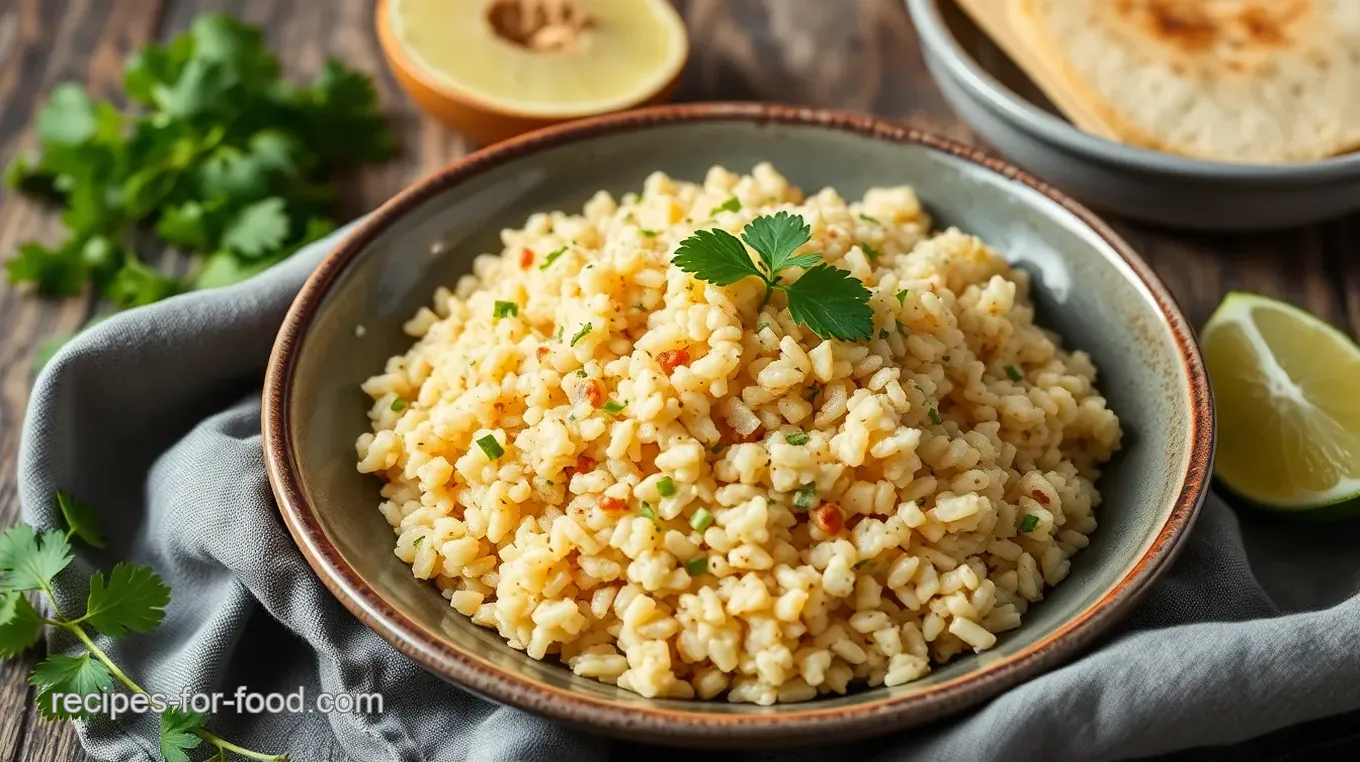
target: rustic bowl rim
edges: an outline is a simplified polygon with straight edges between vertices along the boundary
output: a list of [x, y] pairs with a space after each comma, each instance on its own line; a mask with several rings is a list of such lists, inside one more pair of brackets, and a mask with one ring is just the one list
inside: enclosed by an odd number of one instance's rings
[[1071, 153], [1118, 165], [1141, 174], [1155, 173], [1205, 181], [1252, 181], [1269, 183], [1305, 185], [1360, 176], [1360, 150], [1314, 161], [1273, 164], [1250, 164], [1199, 159], [1122, 144], [1084, 131], [1067, 121], [1042, 109], [1004, 85], [967, 53], [944, 21], [937, 0], [904, 0], [926, 55], [934, 55], [962, 85], [982, 100], [991, 109], [1030, 133]]
[[[1214, 424], [1211, 390], [1193, 333], [1176, 302], [1142, 259], [1098, 217], [1046, 184], [992, 155], [949, 139], [862, 114], [772, 104], [718, 103], [670, 105], [604, 116], [543, 129], [465, 156], [406, 188], [353, 229], [307, 279], [285, 317], [269, 359], [263, 393], [262, 430], [266, 469], [283, 518], [298, 547], [326, 587], [369, 628], [433, 673], [498, 702], [612, 735], [700, 745], [823, 742], [833, 730], [838, 740], [867, 736], [935, 719], [991, 697], [1066, 660], [1127, 614], [1178, 552], [1205, 497], [1213, 460]], [[289, 400], [293, 372], [320, 305], [343, 271], [372, 241], [424, 202], [465, 179], [544, 149], [581, 140], [660, 125], [727, 121], [818, 127], [896, 143], [921, 146], [963, 159], [1035, 190], [1060, 205], [1110, 246], [1155, 300], [1160, 315], [1174, 337], [1191, 404], [1188, 463], [1171, 511], [1147, 550], [1108, 592], [1049, 636], [996, 663], [916, 693], [833, 708], [819, 708], [818, 703], [783, 705], [771, 713], [738, 714], [706, 712], [701, 702], [682, 712], [642, 702], [625, 704], [559, 689], [492, 665], [401, 613], [364, 582], [323, 531], [317, 507], [306, 500], [296, 458]]]

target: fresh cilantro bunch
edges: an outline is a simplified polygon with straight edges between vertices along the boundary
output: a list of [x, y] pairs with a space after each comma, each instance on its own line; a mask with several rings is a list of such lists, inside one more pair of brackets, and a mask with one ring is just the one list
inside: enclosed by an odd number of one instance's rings
[[[671, 262], [682, 270], [713, 285], [727, 286], [751, 275], [760, 278], [766, 285], [764, 302], [768, 303], [777, 290], [786, 295], [788, 311], [793, 319], [823, 339], [864, 340], [870, 338], [873, 326], [873, 312], [868, 303], [871, 294], [861, 281], [849, 273], [826, 263], [819, 254], [794, 254], [811, 239], [810, 228], [800, 216], [782, 212], [755, 218], [742, 231], [741, 240], [722, 229], [699, 230], [680, 243]], [[780, 276], [781, 272], [793, 267], [808, 268], [794, 283], [785, 283]], [[758, 262], [753, 260], [747, 250], [747, 245], [758, 254]]]
[[[227, 285], [255, 275], [336, 227], [329, 210], [336, 195], [331, 179], [338, 168], [382, 159], [392, 153], [393, 139], [376, 110], [376, 96], [369, 78], [329, 60], [311, 85], [297, 85], [281, 80], [277, 58], [266, 48], [259, 28], [219, 13], [197, 18], [190, 31], [166, 44], [150, 44], [126, 63], [123, 84], [128, 102], [142, 108], [128, 115], [71, 83], [59, 85], [35, 122], [41, 153], [17, 159], [4, 174], [8, 185], [62, 204], [67, 238], [55, 246], [24, 242], [6, 266], [11, 283], [30, 283], [44, 296], [72, 296], [88, 282], [120, 309], [147, 304], [187, 289]], [[183, 251], [205, 255], [195, 272], [183, 280], [156, 271], [138, 256], [146, 237], [139, 230]]]
[[[61, 701], [53, 702], [54, 694], [85, 695], [116, 690], [115, 681], [134, 693], [147, 693], [96, 644], [93, 633], [119, 639], [129, 632], [147, 633], [161, 624], [171, 592], [151, 567], [118, 562], [107, 576], [97, 570], [89, 580], [89, 591], [84, 613], [74, 617], [63, 612], [54, 595], [51, 582], [73, 562], [70, 538], [75, 537], [98, 549], [105, 543], [96, 512], [66, 494], [58, 493], [56, 499], [68, 529], [39, 532], [22, 522], [0, 535], [0, 658], [15, 656], [36, 644], [44, 626], [67, 631], [83, 646], [78, 656], [52, 654], [35, 666], [29, 680], [36, 689], [35, 706], [48, 720], [88, 718], [84, 710], [72, 713]], [[286, 755], [273, 755], [241, 748], [205, 729], [206, 715], [168, 706], [160, 714], [160, 749], [165, 762], [189, 762], [188, 752], [206, 741], [217, 749], [213, 760], [226, 760], [229, 753], [267, 762], [286, 762]], [[32, 603], [27, 594], [34, 591], [41, 592], [53, 614], [45, 617]]]

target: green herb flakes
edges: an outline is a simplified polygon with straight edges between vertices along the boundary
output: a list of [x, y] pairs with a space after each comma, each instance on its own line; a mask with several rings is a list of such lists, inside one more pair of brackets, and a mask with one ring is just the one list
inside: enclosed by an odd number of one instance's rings
[[785, 440], [788, 444], [797, 446], [806, 445], [810, 440], [810, 436], [806, 433], [802, 431], [795, 432], [785, 436]]
[[808, 483], [799, 488], [795, 493], [794, 498], [794, 508], [801, 510], [807, 510], [812, 508], [817, 502], [817, 491], [815, 483]]
[[649, 503], [643, 502], [640, 508], [640, 515], [644, 518], [656, 522], [657, 516]]
[[546, 255], [542, 263], [539, 267], [540, 271], [546, 270], [549, 267], [567, 251], [568, 247], [567, 246], [563, 246]]
[[929, 420], [936, 425], [942, 425], [943, 420], [937, 408], [933, 407], [929, 409], [928, 414]]
[[390, 410], [393, 412], [402, 412], [409, 404], [401, 397], [395, 397], [390, 404]]
[[694, 530], [701, 533], [714, 523], [715, 519], [711, 512], [701, 506], [692, 516], [689, 523]]
[[700, 556], [689, 560], [685, 562], [685, 568], [688, 574], [692, 577], [696, 577], [705, 574], [708, 570], [709, 562], [708, 558]]
[[909, 294], [909, 289], [904, 289], [897, 292], [895, 296], [898, 301], [900, 305], [904, 305], [906, 299]]
[[880, 250], [867, 242], [860, 242], [858, 245], [871, 262], [875, 260], [882, 254]]
[[1023, 377], [1022, 373], [1014, 366], [1008, 364], [1003, 367], [1006, 376], [1013, 382], [1018, 382], [1022, 381]]
[[495, 301], [493, 309], [493, 319], [500, 319], [510, 317], [517, 317], [519, 313], [519, 307], [515, 302]]
[[504, 449], [495, 438], [493, 435], [488, 434], [476, 440], [476, 443], [489, 460], [496, 460], [504, 455]]
[[605, 402], [603, 406], [604, 411], [612, 415], [617, 415], [622, 412], [625, 408], [624, 404], [615, 400], [611, 399]]
[[710, 212], [710, 216], [716, 216], [719, 212], [726, 211], [736, 212], [742, 209], [742, 205], [740, 200], [734, 196], [729, 198], [721, 204], [714, 207]]
[[568, 346], [575, 346], [578, 342], [580, 340], [592, 332], [594, 326], [590, 323], [586, 323], [573, 335]]
[[654, 230], [646, 229], [639, 229], [639, 232], [644, 236], [648, 238], [654, 238], [658, 236], [659, 232]]
[[878, 338], [886, 340], [890, 336], [889, 332], [885, 329], [880, 329], [878, 334]]
[[1040, 520], [1039, 516], [1035, 514], [1025, 514], [1019, 522], [1019, 531], [1023, 533], [1029, 533], [1036, 529]]
[[673, 479], [669, 476], [660, 478], [656, 484], [657, 493], [664, 498], [673, 497], [676, 493], [676, 488]]
[[881, 224], [878, 219], [874, 217], [863, 213], [856, 215], [862, 220], [875, 224]]

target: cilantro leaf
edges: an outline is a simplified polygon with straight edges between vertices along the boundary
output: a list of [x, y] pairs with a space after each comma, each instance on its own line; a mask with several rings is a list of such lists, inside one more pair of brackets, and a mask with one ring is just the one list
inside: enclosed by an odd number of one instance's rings
[[170, 590], [150, 567], [119, 562], [110, 573], [106, 584], [103, 571], [96, 571], [91, 578], [85, 618], [96, 630], [111, 637], [120, 637], [130, 630], [144, 633], [155, 629], [165, 616], [164, 608], [170, 601]]
[[11, 527], [0, 536], [0, 592], [33, 590], [47, 587], [53, 578], [72, 562], [70, 545], [61, 531], [50, 530], [39, 536], [32, 526], [22, 523]]
[[820, 260], [814, 254], [797, 258], [804, 261], [793, 265], [788, 262], [794, 251], [808, 242], [811, 237], [810, 228], [800, 216], [791, 215], [788, 211], [781, 211], [772, 216], [761, 216], [751, 221], [742, 232], [742, 239], [758, 253], [770, 273], [776, 273], [787, 266], [807, 266]]
[[165, 242], [192, 251], [201, 251], [207, 248], [209, 244], [208, 216], [204, 206], [196, 201], [188, 201], [181, 205], [170, 207], [164, 210], [156, 224], [155, 232]]
[[57, 491], [55, 496], [61, 514], [71, 534], [77, 537], [90, 546], [99, 549], [104, 549], [105, 543], [98, 515], [89, 505], [62, 491]]
[[21, 592], [9, 592], [0, 597], [0, 658], [5, 658], [19, 654], [36, 643], [43, 624], [41, 619], [29, 600]]
[[181, 292], [184, 285], [176, 278], [162, 273], [134, 258], [128, 258], [104, 290], [104, 294], [118, 306], [124, 309], [150, 304]]
[[245, 262], [230, 252], [222, 251], [211, 255], [204, 260], [198, 273], [193, 280], [193, 287], [200, 290], [227, 286], [242, 282], [263, 272], [281, 261], [286, 257], [287, 252], [281, 252], [280, 255], [268, 257], [251, 262]]
[[738, 197], [732, 196], [722, 203], [712, 208], [710, 212], [710, 216], [715, 216], [722, 211], [738, 211], [743, 207]]
[[91, 139], [97, 130], [97, 121], [94, 103], [81, 86], [75, 83], [68, 82], [59, 85], [54, 89], [49, 102], [37, 115], [35, 127], [39, 140], [45, 143], [56, 143], [79, 144]]
[[194, 732], [203, 728], [206, 718], [201, 714], [169, 706], [160, 716], [159, 729], [161, 754], [165, 762], [189, 762], [187, 751], [197, 748], [202, 742], [202, 738]]
[[807, 271], [798, 281], [787, 288], [790, 315], [822, 338], [835, 338], [843, 340], [862, 340], [870, 338], [873, 328], [873, 310], [868, 304], [870, 295], [863, 283], [848, 272], [823, 263]]
[[32, 283], [39, 293], [47, 296], [60, 297], [72, 296], [79, 293], [89, 271], [80, 255], [80, 249], [72, 246], [72, 242], [54, 249], [35, 242], [26, 242], [19, 245], [17, 255], [5, 262], [9, 281], [14, 284]]
[[227, 227], [223, 235], [223, 246], [246, 259], [257, 259], [279, 249], [288, 235], [290, 224], [283, 198], [270, 197], [245, 208]]
[[726, 286], [752, 275], [763, 278], [763, 273], [755, 266], [742, 242], [723, 229], [697, 230], [691, 236], [682, 241], [672, 259], [672, 263], [683, 271], [715, 285]]
[[90, 715], [82, 709], [70, 713], [60, 700], [63, 695], [72, 694], [83, 696], [113, 690], [113, 679], [107, 667], [86, 652], [74, 657], [57, 654], [51, 655], [35, 666], [28, 681], [37, 688], [35, 704], [39, 711], [49, 719], [72, 719]]

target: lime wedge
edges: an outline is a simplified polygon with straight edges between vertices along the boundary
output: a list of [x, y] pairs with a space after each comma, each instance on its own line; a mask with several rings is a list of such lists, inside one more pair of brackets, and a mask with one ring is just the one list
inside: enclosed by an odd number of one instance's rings
[[1256, 294], [1230, 293], [1200, 333], [1205, 359], [1213, 383], [1218, 424], [1216, 477], [1231, 490], [1261, 508], [1313, 518], [1331, 518], [1360, 513], [1360, 383], [1360, 348], [1341, 332], [1298, 308]]

